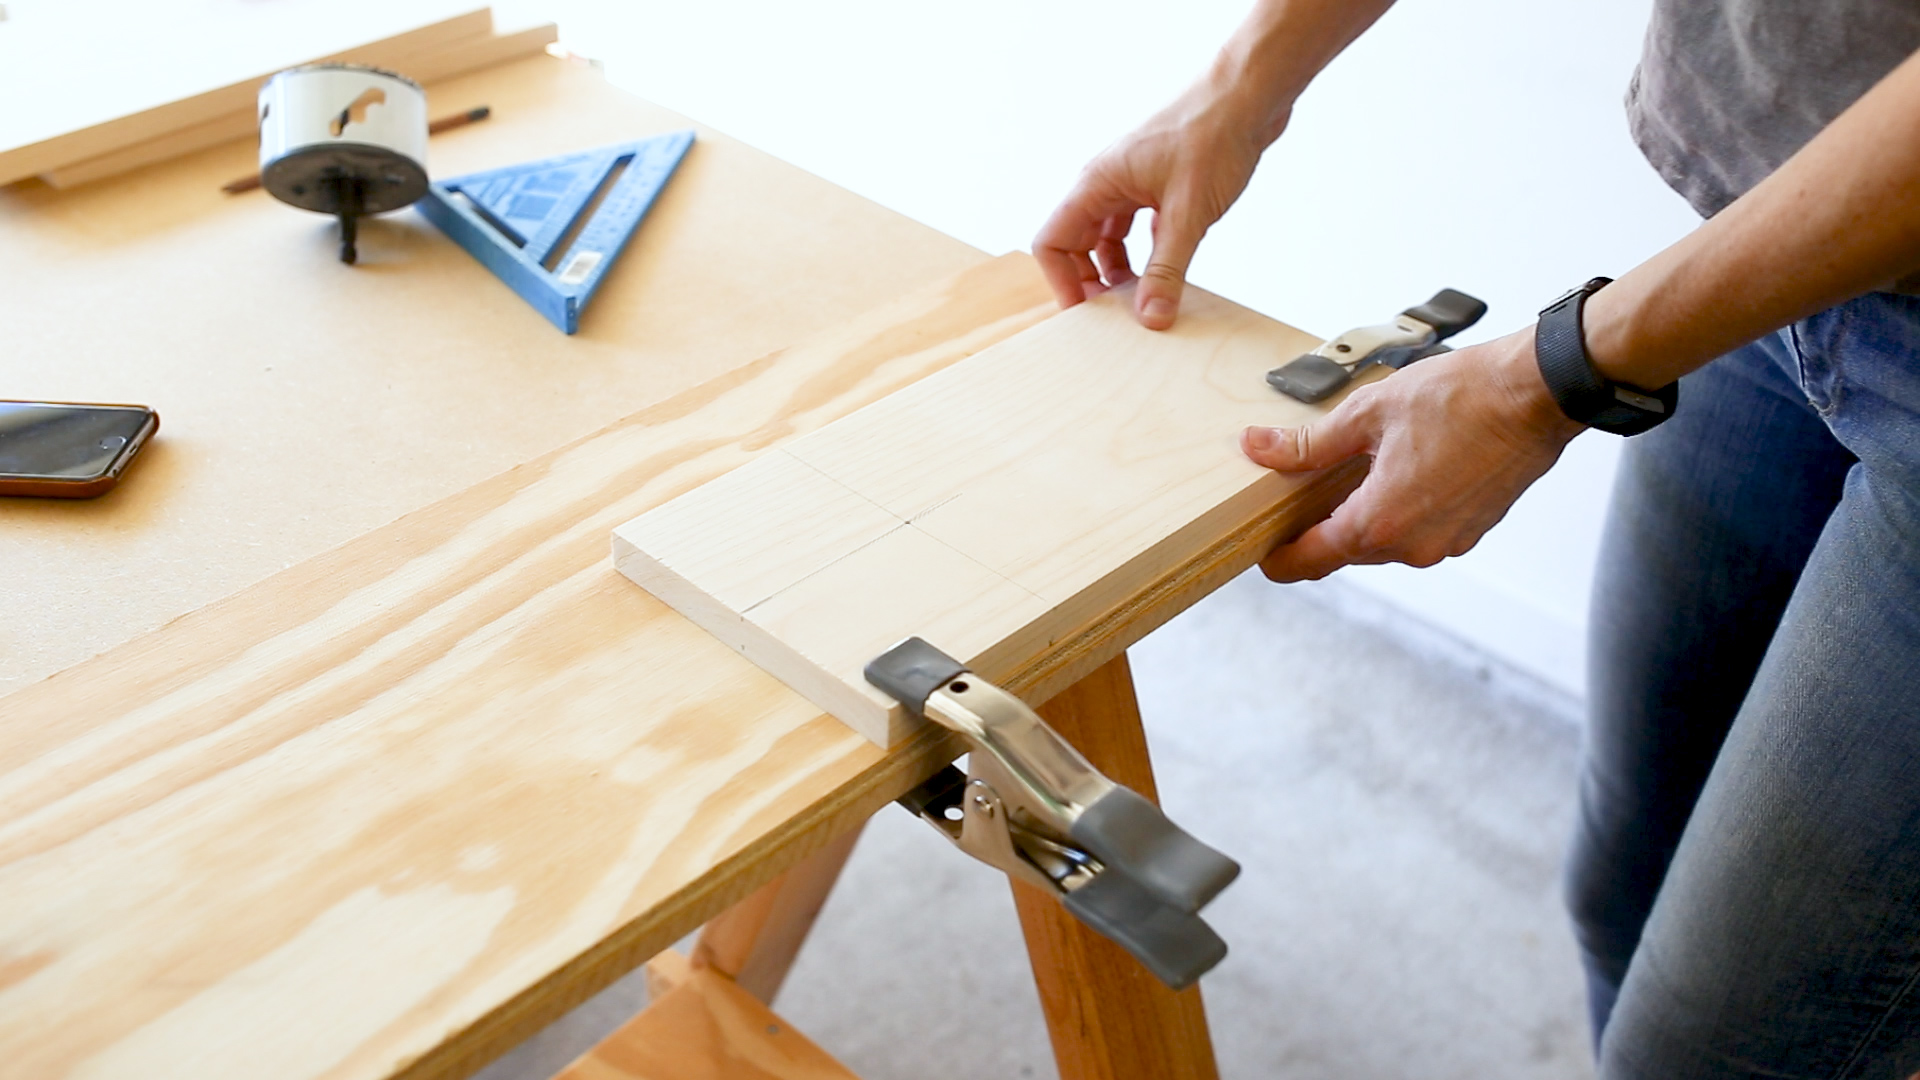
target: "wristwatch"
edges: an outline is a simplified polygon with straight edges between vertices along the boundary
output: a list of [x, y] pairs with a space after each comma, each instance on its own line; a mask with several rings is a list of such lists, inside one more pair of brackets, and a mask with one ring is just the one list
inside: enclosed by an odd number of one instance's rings
[[1541, 312], [1536, 330], [1535, 353], [1541, 375], [1564, 415], [1577, 422], [1618, 435], [1635, 435], [1651, 429], [1669, 418], [1677, 404], [1679, 382], [1651, 391], [1608, 380], [1595, 369], [1587, 353], [1582, 326], [1582, 312], [1586, 299], [1613, 280], [1598, 276], [1558, 298]]

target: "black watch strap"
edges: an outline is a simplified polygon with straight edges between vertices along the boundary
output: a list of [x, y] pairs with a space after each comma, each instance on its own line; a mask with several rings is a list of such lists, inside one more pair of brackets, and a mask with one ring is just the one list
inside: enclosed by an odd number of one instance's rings
[[1541, 375], [1563, 413], [1575, 421], [1613, 434], [1634, 435], [1650, 429], [1669, 418], [1677, 404], [1678, 381], [1654, 392], [1607, 380], [1593, 367], [1584, 343], [1582, 312], [1586, 299], [1613, 280], [1598, 276], [1556, 300], [1541, 312], [1536, 331], [1535, 353]]

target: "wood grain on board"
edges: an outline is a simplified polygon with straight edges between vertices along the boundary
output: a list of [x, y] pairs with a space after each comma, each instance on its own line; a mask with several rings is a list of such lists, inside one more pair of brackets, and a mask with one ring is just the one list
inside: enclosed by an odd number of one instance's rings
[[681, 983], [556, 1076], [555, 1080], [857, 1080], [854, 1074], [733, 981], [711, 970], [693, 969]]
[[[226, 45], [217, 65], [224, 68], [257, 56], [260, 67], [236, 72], [237, 80], [182, 97], [128, 97], [126, 91], [149, 80], [131, 76], [126, 68], [92, 73], [93, 58], [76, 55], [64, 69], [54, 69], [35, 52], [57, 56], [78, 46], [99, 54], [103, 45], [124, 44], [149, 50], [140, 67], [170, 64], [192, 76], [194, 65], [160, 47], [164, 34], [133, 42], [118, 41], [126, 32], [115, 26], [119, 15], [91, 23], [83, 41], [72, 40], [74, 28], [36, 36], [30, 19], [4, 26], [10, 38], [20, 34], [19, 42], [0, 39], [0, 46], [19, 53], [17, 67], [29, 73], [41, 70], [40, 85], [31, 88], [35, 108], [21, 110], [0, 133], [0, 185], [71, 165], [197, 125], [237, 115], [252, 119], [260, 84], [277, 70], [310, 62], [352, 62], [402, 70], [414, 62], [470, 38], [483, 39], [492, 32], [492, 11], [484, 7], [420, 24], [375, 41], [320, 55], [296, 51], [301, 40], [327, 40], [354, 23], [350, 12], [309, 0], [288, 7], [278, 25], [263, 25], [240, 9], [218, 12], [204, 28]], [[436, 0], [387, 0], [387, 23], [415, 9], [447, 7]], [[354, 5], [369, 14], [380, 5], [363, 2]], [[62, 95], [52, 108], [41, 104], [42, 98]], [[139, 102], [122, 114], [111, 111]], [[63, 121], [74, 126], [47, 130]]]
[[864, 664], [906, 636], [918, 635], [998, 682], [1066, 649], [1089, 626], [1144, 636], [1137, 602], [1157, 581], [1198, 567], [1228, 575], [1250, 566], [1315, 501], [1350, 476], [1282, 476], [1246, 461], [1236, 442], [1247, 424], [1302, 424], [1323, 412], [1274, 392], [1263, 373], [1317, 344], [1316, 339], [1198, 289], [1189, 289], [1178, 325], [1164, 333], [1142, 329], [1132, 316], [1130, 288], [1085, 303], [625, 524], [615, 532], [615, 561], [624, 573], [876, 743], [891, 746], [915, 730], [902, 709], [861, 677]]
[[[191, 126], [125, 145], [109, 152], [44, 171], [39, 178], [57, 188], [68, 188], [113, 176], [221, 144], [243, 139], [257, 140], [256, 106], [250, 100], [245, 107]], [[448, 111], [447, 103], [440, 101], [435, 84], [475, 70], [538, 53], [557, 40], [557, 26], [549, 23], [501, 34], [470, 35], [410, 57], [390, 57], [381, 65], [424, 84], [428, 96], [430, 116]]]
[[619, 576], [606, 561], [606, 535], [618, 523], [1019, 331], [1054, 310], [1030, 258], [1009, 255], [898, 301], [813, 341], [740, 366], [587, 437], [425, 508], [0, 701], [0, 1062], [29, 1077], [354, 1078], [464, 1076], [870, 815], [954, 755], [935, 733], [885, 755]]

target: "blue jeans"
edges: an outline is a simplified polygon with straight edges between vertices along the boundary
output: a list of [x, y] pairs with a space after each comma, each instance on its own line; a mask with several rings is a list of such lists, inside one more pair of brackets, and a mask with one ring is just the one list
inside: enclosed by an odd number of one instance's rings
[[1596, 582], [1591, 655], [1591, 711], [1566, 892], [1586, 966], [1601, 1078], [1741, 1078], [1906, 1078], [1920, 1068], [1920, 297], [1873, 293], [1822, 313], [1718, 360], [1686, 378], [1674, 419], [1626, 444]]

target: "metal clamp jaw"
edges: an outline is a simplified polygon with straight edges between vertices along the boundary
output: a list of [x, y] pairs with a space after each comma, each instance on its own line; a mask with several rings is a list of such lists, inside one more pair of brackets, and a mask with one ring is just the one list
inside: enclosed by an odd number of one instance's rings
[[967, 671], [963, 665], [917, 637], [908, 639], [866, 665], [866, 678], [911, 711], [963, 735], [970, 749], [967, 774], [951, 766], [899, 800], [969, 854], [1057, 897], [1074, 916], [1128, 950], [1165, 983], [1177, 989], [1188, 985], [1223, 959], [1227, 946], [1196, 913], [1238, 875], [1238, 864], [1180, 829], [1142, 796], [1104, 776], [1019, 699]]
[[1347, 331], [1285, 365], [1268, 372], [1266, 381], [1277, 390], [1308, 404], [1318, 403], [1348, 384], [1357, 373], [1372, 365], [1397, 369], [1423, 358], [1450, 350], [1441, 342], [1476, 323], [1488, 309], [1483, 301], [1453, 289], [1442, 289], [1424, 304], [1406, 310], [1392, 322]]

